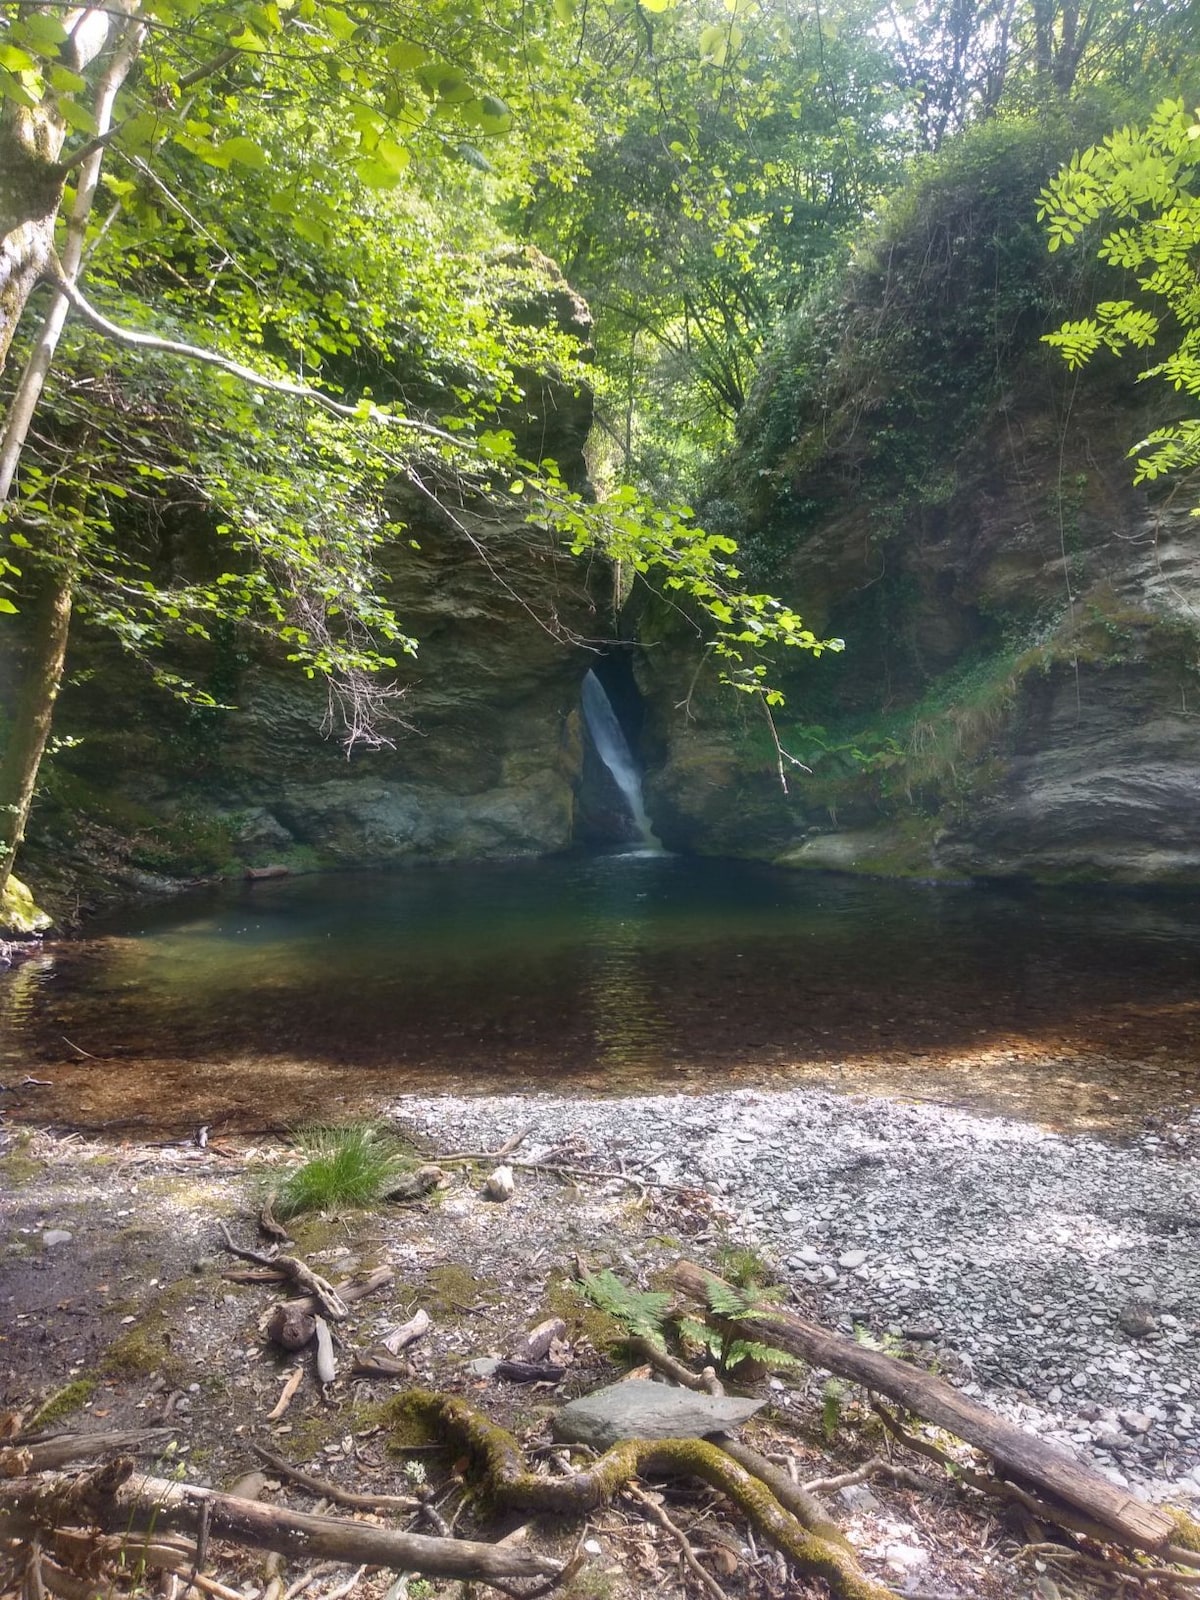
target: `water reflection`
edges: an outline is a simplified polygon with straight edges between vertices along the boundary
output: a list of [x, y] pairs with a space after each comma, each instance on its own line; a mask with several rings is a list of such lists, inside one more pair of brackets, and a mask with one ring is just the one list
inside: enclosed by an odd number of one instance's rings
[[1133, 895], [950, 888], [783, 874], [756, 865], [629, 855], [373, 875], [355, 874], [230, 886], [147, 907], [97, 928], [94, 937], [27, 965], [0, 984], [0, 1082], [17, 1066], [57, 1080], [39, 1109], [74, 1121], [138, 1103], [148, 1118], [230, 1103], [319, 1111], [322, 1096], [425, 1086], [633, 1088], [807, 1079], [874, 1086], [1085, 1122], [1109, 1108], [1148, 1108], [1195, 1086], [1200, 915], [1187, 900]]

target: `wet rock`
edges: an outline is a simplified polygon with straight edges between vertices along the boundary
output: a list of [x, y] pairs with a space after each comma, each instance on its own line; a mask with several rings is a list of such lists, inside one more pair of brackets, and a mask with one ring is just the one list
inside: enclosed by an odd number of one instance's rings
[[658, 1439], [700, 1437], [737, 1428], [762, 1408], [766, 1402], [704, 1395], [644, 1380], [632, 1380], [602, 1389], [569, 1403], [556, 1414], [552, 1425], [556, 1439], [605, 1449], [622, 1440], [637, 1438]]

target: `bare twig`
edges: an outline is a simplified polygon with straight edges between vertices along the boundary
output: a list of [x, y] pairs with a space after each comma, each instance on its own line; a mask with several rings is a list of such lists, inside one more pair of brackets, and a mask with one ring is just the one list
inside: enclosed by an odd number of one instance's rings
[[707, 1593], [715, 1600], [728, 1600], [726, 1593], [699, 1561], [693, 1548], [686, 1535], [651, 1497], [633, 1483], [626, 1485], [625, 1494], [643, 1507], [647, 1513], [678, 1545], [683, 1561]]
[[272, 1422], [280, 1420], [285, 1414], [303, 1379], [303, 1370], [302, 1366], [296, 1366], [289, 1375], [279, 1399], [274, 1408], [267, 1415], [266, 1421]]
[[811, 1480], [802, 1485], [807, 1494], [827, 1494], [844, 1488], [856, 1486], [876, 1477], [885, 1477], [907, 1487], [927, 1490], [932, 1482], [907, 1468], [888, 1461], [881, 1457], [873, 1457], [855, 1469], [839, 1475]]
[[412, 1496], [384, 1495], [367, 1495], [346, 1490], [331, 1481], [312, 1474], [294, 1466], [283, 1458], [257, 1444], [252, 1444], [253, 1452], [273, 1471], [306, 1489], [313, 1494], [349, 1508], [364, 1510], [392, 1510], [415, 1511], [420, 1509], [423, 1502]]

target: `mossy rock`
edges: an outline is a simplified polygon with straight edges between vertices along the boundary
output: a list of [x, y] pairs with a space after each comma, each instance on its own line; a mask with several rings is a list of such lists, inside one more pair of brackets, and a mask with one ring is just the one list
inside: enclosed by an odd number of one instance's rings
[[51, 918], [38, 907], [29, 888], [19, 879], [11, 875], [0, 899], [0, 931], [25, 936], [41, 933], [52, 927]]

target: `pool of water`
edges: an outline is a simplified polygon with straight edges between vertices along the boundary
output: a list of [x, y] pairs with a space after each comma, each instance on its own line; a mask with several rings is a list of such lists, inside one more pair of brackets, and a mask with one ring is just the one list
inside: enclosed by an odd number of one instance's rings
[[1200, 1007], [1200, 908], [1184, 897], [924, 885], [788, 873], [745, 863], [619, 855], [276, 880], [197, 891], [93, 924], [88, 939], [58, 946], [0, 982], [0, 1079], [12, 1087], [27, 1073], [45, 1080], [8, 1103], [80, 1125], [324, 1116], [368, 1091], [521, 1088], [636, 1091], [810, 1079], [1003, 1107], [1062, 1121], [1086, 1122], [1181, 1100], [1194, 1090]]

